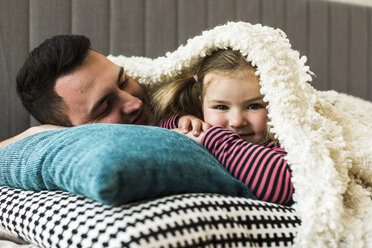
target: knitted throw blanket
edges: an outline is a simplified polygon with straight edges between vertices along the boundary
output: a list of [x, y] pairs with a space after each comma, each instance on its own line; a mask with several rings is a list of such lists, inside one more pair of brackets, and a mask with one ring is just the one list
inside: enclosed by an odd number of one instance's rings
[[293, 50], [287, 37], [281, 30], [259, 25], [240, 22], [236, 23], [231, 22], [204, 32], [200, 35], [188, 40], [187, 44], [164, 56], [153, 59], [141, 57], [108, 56], [112, 61], [123, 66], [128, 74], [151, 89], [163, 83], [168, 83], [179, 74], [188, 70], [192, 72], [203, 57], [215, 50], [229, 48], [240, 51], [257, 69], [264, 99], [268, 104], [269, 117], [272, 128], [281, 145], [289, 153], [286, 157], [293, 171], [295, 209], [303, 222], [295, 240], [295, 247], [372, 247], [372, 103], [355, 97], [333, 91], [322, 92], [313, 88], [309, 83], [312, 79], [309, 67], [305, 65], [306, 57]]

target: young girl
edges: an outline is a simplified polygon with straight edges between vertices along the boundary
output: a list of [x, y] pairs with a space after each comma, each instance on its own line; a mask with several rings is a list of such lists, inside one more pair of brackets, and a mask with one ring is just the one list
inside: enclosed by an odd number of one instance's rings
[[259, 77], [255, 75], [255, 70], [247, 60], [238, 52], [230, 50], [218, 50], [203, 59], [195, 75], [187, 75], [174, 82], [163, 87], [156, 92], [153, 98], [154, 110], [158, 120], [163, 120], [160, 125], [165, 128], [174, 129], [179, 128], [181, 132], [205, 146], [234, 177], [244, 182], [260, 200], [282, 204], [287, 204], [291, 202], [293, 190], [293, 186], [291, 182], [291, 170], [284, 157], [287, 153], [278, 146], [267, 125], [267, 112], [266, 105], [260, 92]]

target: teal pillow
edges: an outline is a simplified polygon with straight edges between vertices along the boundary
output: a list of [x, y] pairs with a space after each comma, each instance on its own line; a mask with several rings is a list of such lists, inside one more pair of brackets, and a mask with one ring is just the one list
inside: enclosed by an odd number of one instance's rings
[[191, 139], [173, 131], [157, 127], [113, 124], [90, 124], [70, 128], [44, 132], [31, 136], [0, 149], [0, 185], [37, 191], [44, 190], [65, 190], [75, 194], [79, 194], [106, 204], [122, 204], [140, 200], [155, 198], [172, 194], [201, 192], [210, 193], [217, 193], [256, 199], [245, 185], [231, 176], [205, 148]]

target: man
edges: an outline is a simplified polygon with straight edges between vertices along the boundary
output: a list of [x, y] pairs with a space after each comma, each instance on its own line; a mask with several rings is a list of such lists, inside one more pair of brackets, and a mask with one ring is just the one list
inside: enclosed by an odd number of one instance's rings
[[62, 35], [48, 39], [32, 51], [17, 76], [17, 91], [26, 109], [42, 124], [53, 124], [30, 128], [24, 132], [0, 143], [1, 147], [35, 133], [47, 130], [90, 123], [112, 123], [131, 124], [154, 125], [154, 118], [147, 104], [148, 98], [143, 88], [133, 79], [124, 73], [124, 69], [113, 63], [101, 54], [91, 49], [89, 39], [80, 35]]

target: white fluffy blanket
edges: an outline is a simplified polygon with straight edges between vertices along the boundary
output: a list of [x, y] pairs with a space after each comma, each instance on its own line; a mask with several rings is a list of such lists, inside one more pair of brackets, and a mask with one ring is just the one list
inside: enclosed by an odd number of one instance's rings
[[281, 30], [259, 25], [240, 22], [236, 23], [230, 22], [225, 25], [219, 26], [189, 40], [185, 46], [180, 46], [175, 52], [168, 52], [165, 56], [154, 59], [140, 57], [108, 56], [112, 61], [123, 66], [128, 74], [138, 79], [140, 83], [151, 87], [166, 83], [185, 70], [195, 71], [195, 65], [206, 55], [217, 49], [231, 48], [240, 51], [257, 69], [263, 93], [267, 102], [273, 132], [288, 153], [286, 158], [291, 165], [293, 176], [295, 208], [303, 222], [295, 241], [295, 247], [372, 247], [372, 134], [372, 103], [358, 98], [332, 91], [322, 92], [315, 89], [309, 84], [312, 74], [306, 64], [306, 56], [300, 57], [299, 53], [291, 48], [290, 42]]

